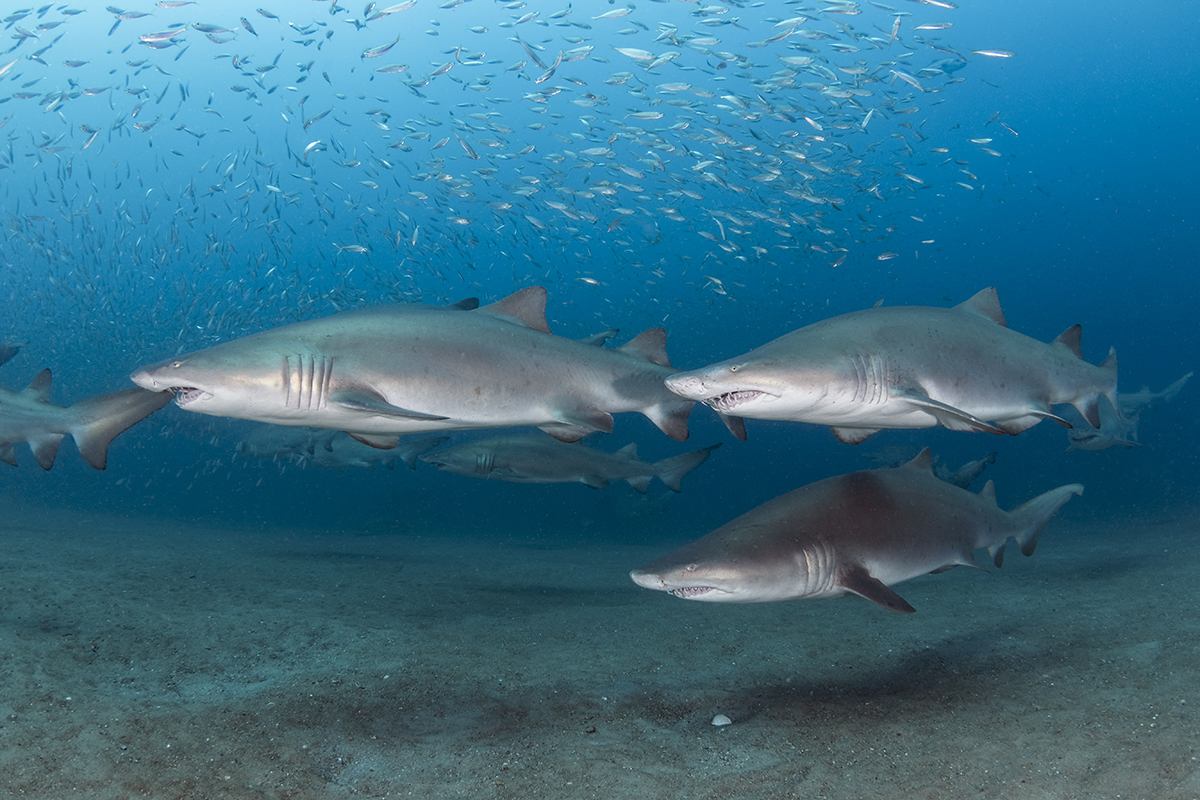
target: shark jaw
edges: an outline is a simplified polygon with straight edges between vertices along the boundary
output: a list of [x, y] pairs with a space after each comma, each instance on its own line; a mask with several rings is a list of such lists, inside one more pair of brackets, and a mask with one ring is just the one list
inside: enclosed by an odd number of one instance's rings
[[183, 407], [195, 401], [211, 399], [213, 395], [198, 388], [192, 387], [170, 387], [169, 391], [176, 393], [176, 403], [179, 407]]
[[686, 599], [701, 599], [701, 596], [713, 592], [720, 591], [714, 587], [704, 586], [689, 586], [669, 590], [668, 593], [679, 598]]
[[767, 401], [778, 399], [778, 396], [769, 394], [765, 392], [756, 390], [735, 390], [709, 398], [703, 401], [707, 405], [719, 413], [732, 413], [736, 408], [762, 399]]
[[665, 592], [681, 599], [723, 602], [729, 602], [732, 598], [733, 592], [714, 586], [704, 584], [686, 585], [677, 585], [678, 581], [669, 579], [661, 573], [633, 570], [630, 574], [631, 579], [637, 584], [645, 588]]

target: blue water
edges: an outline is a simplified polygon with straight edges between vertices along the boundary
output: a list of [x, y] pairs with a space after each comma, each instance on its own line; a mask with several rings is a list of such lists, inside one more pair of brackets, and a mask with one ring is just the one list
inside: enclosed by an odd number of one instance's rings
[[[664, 324], [672, 363], [684, 370], [735, 355], [802, 325], [874, 304], [948, 305], [994, 284], [1012, 328], [1044, 340], [1082, 322], [1085, 358], [1095, 363], [1117, 347], [1122, 390], [1159, 389], [1200, 363], [1196, 331], [1197, 151], [1198, 20], [1188, 3], [1160, 3], [1136, 15], [1119, 3], [893, 3], [905, 17], [891, 42], [892, 13], [865, 2], [856, 16], [815, 11], [780, 42], [763, 43], [799, 5], [643, 3], [624, 18], [592, 19], [617, 5], [576, 3], [568, 16], [551, 18], [558, 5], [467, 2], [447, 9], [423, 0], [411, 8], [366, 23], [362, 7], [278, 3], [278, 20], [247, 14], [258, 36], [241, 27], [242, 4], [204, 2], [121, 22], [97, 7], [66, 17], [55, 7], [5, 24], [14, 41], [0, 64], [17, 61], [0, 79], [0, 174], [6, 235], [0, 247], [0, 337], [29, 343], [0, 376], [14, 390], [49, 366], [59, 404], [125, 387], [132, 369], [147, 363], [273, 326], [370, 303], [499, 298], [529, 284], [548, 286], [551, 328], [569, 337], [618, 326], [624, 337]], [[20, 468], [0, 473], [7, 494], [30, 502], [254, 526], [377, 527], [400, 515], [435, 526], [469, 506], [499, 528], [554, 538], [588, 536], [579, 519], [605, 518], [609, 500], [583, 487], [488, 484], [429, 470], [319, 472], [232, 459], [245, 424], [188, 414], [172, 405], [115, 441], [106, 473], [93, 472], [66, 446], [48, 474], [19, 446]], [[990, 472], [1005, 507], [1058, 484], [1081, 481], [1089, 492], [1064, 515], [1159, 514], [1193, 502], [1200, 402], [1192, 385], [1175, 401], [1144, 414], [1140, 449], [1062, 455], [1066, 436], [1050, 422], [1010, 439], [936, 430], [882, 433], [857, 448], [839, 443], [823, 427], [749, 421], [749, 442], [735, 442], [705, 408], [693, 412], [690, 446], [726, 442], [664, 514], [645, 524], [668, 540], [697, 535], [779, 493], [827, 475], [866, 467], [865, 452], [890, 445], [931, 446], [952, 465], [999, 450]], [[623, 415], [607, 449], [637, 440], [647, 460], [683, 451], [639, 416]], [[219, 24], [218, 45], [192, 27], [164, 50], [147, 49], [138, 37], [191, 23]], [[535, 45], [548, 67], [561, 51], [592, 45], [591, 54], [544, 74], [513, 36]], [[929, 44], [967, 54], [968, 64], [948, 75], [918, 72], [946, 55]], [[652, 70], [617, 47], [680, 55]], [[799, 67], [783, 86], [781, 57], [809, 57], [829, 74]], [[683, 37], [718, 37], [708, 46], [653, 40], [669, 24]], [[376, 58], [362, 54], [400, 36], [392, 50]], [[953, 28], [915, 32], [914, 25], [946, 21]], [[1012, 58], [973, 55], [974, 50], [1011, 50]], [[864, 90], [860, 96], [831, 97], [838, 86]]]

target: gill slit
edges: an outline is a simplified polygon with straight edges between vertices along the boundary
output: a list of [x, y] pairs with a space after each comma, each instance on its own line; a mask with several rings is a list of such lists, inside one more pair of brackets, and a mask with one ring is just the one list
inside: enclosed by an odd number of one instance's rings
[[853, 401], [869, 405], [876, 405], [885, 401], [888, 376], [888, 366], [886, 361], [878, 356], [856, 354], [851, 360], [855, 370], [855, 385]]
[[321, 356], [297, 354], [295, 358], [296, 364], [293, 370], [292, 357], [284, 356], [282, 367], [282, 381], [284, 389], [284, 407], [299, 410], [319, 410], [327, 407], [332, 380], [334, 359]]

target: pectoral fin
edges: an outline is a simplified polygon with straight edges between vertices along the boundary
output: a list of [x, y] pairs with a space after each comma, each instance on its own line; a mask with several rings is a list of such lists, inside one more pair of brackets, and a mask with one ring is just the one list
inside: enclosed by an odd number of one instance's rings
[[425, 413], [402, 408], [388, 403], [383, 396], [369, 389], [345, 389], [333, 393], [330, 398], [330, 402], [344, 408], [377, 415], [399, 417], [410, 419], [433, 421], [446, 420], [448, 417]]
[[964, 411], [931, 398], [919, 389], [903, 391], [897, 391], [892, 398], [920, 408], [935, 417], [940, 424], [951, 430], [962, 431], [981, 431], [999, 435], [1004, 434], [1004, 430], [981, 420]]
[[847, 590], [863, 597], [885, 608], [901, 613], [915, 613], [915, 608], [879, 580], [870, 575], [866, 568], [860, 565], [851, 565], [840, 570], [837, 579], [837, 584]]

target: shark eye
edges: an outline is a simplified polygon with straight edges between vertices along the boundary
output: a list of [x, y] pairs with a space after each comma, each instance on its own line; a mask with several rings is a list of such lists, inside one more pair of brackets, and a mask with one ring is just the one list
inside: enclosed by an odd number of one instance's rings
[[737, 372], [740, 368], [741, 364], [734, 364], [729, 367], [730, 372]]
[[182, 361], [176, 361], [171, 364], [172, 368], [176, 368], [176, 369], [181, 367], [183, 363]]
[[686, 565], [685, 571], [689, 572], [693, 572], [697, 569], [698, 565], [694, 563]]

